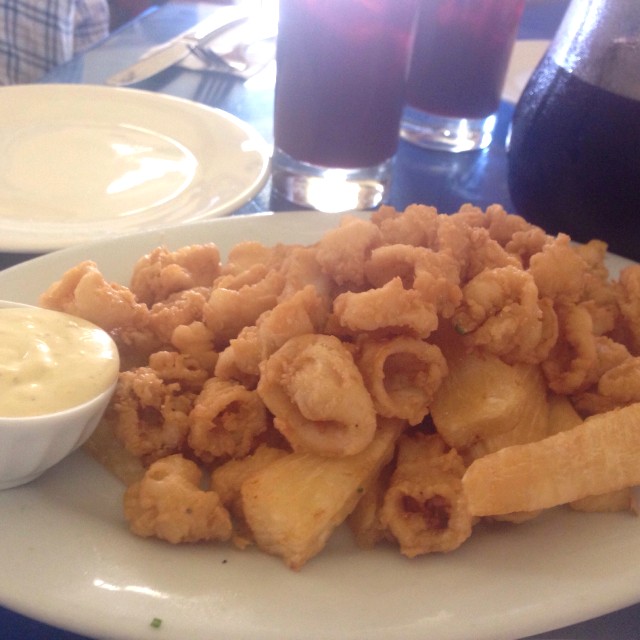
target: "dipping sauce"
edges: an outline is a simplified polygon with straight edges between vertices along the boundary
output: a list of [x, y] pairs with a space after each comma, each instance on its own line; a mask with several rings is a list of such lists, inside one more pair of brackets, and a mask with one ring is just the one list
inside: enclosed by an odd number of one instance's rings
[[106, 332], [89, 322], [64, 313], [32, 307], [0, 308], [0, 417], [19, 417], [34, 416], [57, 412], [85, 403], [109, 388], [117, 378], [119, 367], [119, 358], [116, 345]]

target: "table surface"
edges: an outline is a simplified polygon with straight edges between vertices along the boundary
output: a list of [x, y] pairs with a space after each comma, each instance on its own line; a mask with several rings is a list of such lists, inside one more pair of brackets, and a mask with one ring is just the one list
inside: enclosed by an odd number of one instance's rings
[[[495, 138], [491, 146], [482, 152], [455, 154], [427, 151], [401, 141], [395, 161], [394, 177], [387, 202], [400, 209], [415, 202], [434, 205], [442, 212], [456, 211], [466, 201], [482, 207], [498, 202], [510, 211], [512, 207], [506, 183], [505, 142], [514, 105], [503, 103], [500, 108]], [[214, 9], [208, 4], [170, 2], [157, 9], [152, 9], [114, 33], [105, 41], [48, 74], [43, 82], [103, 84], [108, 76], [136, 60], [150, 45], [159, 44], [184, 31]], [[173, 68], [137, 85], [138, 88], [190, 99], [228, 111], [253, 125], [268, 142], [272, 142], [273, 90], [276, 72], [274, 63], [246, 82], [235, 79]], [[588, 640], [630, 640], [640, 638], [640, 604], [617, 612], [534, 638]], [[0, 606], [0, 640], [82, 640], [82, 636], [46, 625]], [[567, 5], [567, 0], [528, 0], [519, 35], [521, 39], [551, 39]], [[240, 214], [299, 209], [273, 195], [269, 181], [255, 198], [235, 213]], [[30, 254], [0, 254], [0, 269], [28, 259]]]

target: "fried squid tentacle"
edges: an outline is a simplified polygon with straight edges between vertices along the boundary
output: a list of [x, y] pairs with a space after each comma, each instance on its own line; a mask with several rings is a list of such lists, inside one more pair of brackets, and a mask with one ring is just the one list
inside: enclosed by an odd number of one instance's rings
[[172, 252], [165, 247], [158, 247], [148, 254], [139, 259], [134, 266], [129, 287], [139, 300], [150, 306], [167, 298], [172, 294], [197, 287], [210, 287], [221, 270], [219, 249], [213, 244], [207, 244], [187, 246]]
[[363, 286], [366, 282], [365, 265], [372, 249], [381, 244], [380, 232], [377, 226], [369, 221], [362, 220], [353, 216], [345, 215], [337, 228], [327, 231], [317, 244], [316, 259], [322, 270], [334, 280], [338, 285], [351, 284], [357, 286]]
[[538, 363], [545, 359], [556, 341], [555, 316], [551, 305], [542, 305], [532, 274], [512, 266], [483, 270], [463, 287], [463, 303], [454, 315], [455, 325], [459, 332], [465, 335], [469, 345], [495, 354], [510, 362], [523, 362]]
[[40, 297], [40, 305], [46, 308], [62, 311], [85, 319], [108, 331], [119, 330], [143, 330], [148, 322], [149, 308], [137, 300], [134, 294], [125, 286], [107, 281], [93, 261], [84, 261], [67, 271], [60, 280], [51, 285]]
[[259, 264], [236, 277], [221, 276], [216, 282], [207, 302], [203, 305], [202, 318], [206, 326], [213, 334], [216, 347], [221, 348], [225, 347], [230, 339], [236, 337], [243, 327], [253, 325], [261, 314], [276, 305], [284, 284], [283, 276], [278, 271], [271, 271]]
[[582, 305], [568, 305], [563, 304], [557, 306], [557, 315], [559, 322], [559, 339], [546, 360], [542, 364], [549, 388], [556, 393], [563, 394], [570, 394], [583, 391], [590, 385], [590, 377], [598, 361], [596, 337], [593, 332], [593, 320], [587, 309]]
[[381, 287], [395, 277], [401, 278], [404, 288], [417, 290], [424, 301], [432, 304], [439, 313], [446, 317], [450, 317], [460, 302], [461, 297], [459, 265], [450, 254], [423, 247], [396, 244], [382, 246], [372, 251], [371, 256], [365, 265], [365, 271], [369, 282], [375, 287]]
[[255, 385], [259, 376], [259, 364], [278, 349], [293, 336], [319, 332], [324, 324], [328, 313], [328, 300], [319, 294], [314, 286], [308, 285], [280, 302], [272, 309], [265, 311], [258, 319], [255, 325], [244, 327], [236, 338], [231, 339], [229, 346], [221, 353], [215, 372], [218, 377], [235, 379]]
[[640, 355], [640, 265], [633, 265], [625, 268], [621, 271], [617, 288], [616, 293], [621, 316], [619, 324], [618, 331], [622, 336], [625, 343], [629, 348], [633, 355]]
[[438, 327], [438, 316], [435, 304], [425, 299], [421, 292], [414, 289], [405, 289], [401, 278], [396, 276], [381, 287], [361, 292], [345, 292], [335, 298], [333, 308], [336, 319], [341, 326], [355, 332], [361, 331], [368, 332], [383, 330], [394, 333], [409, 333], [425, 339]]
[[152, 367], [141, 367], [134, 370], [121, 372], [113, 403], [115, 417], [114, 434], [127, 450], [140, 459], [145, 465], [166, 456], [182, 451], [186, 441], [189, 423], [188, 415], [191, 409], [194, 394], [183, 391], [179, 381], [166, 382]]
[[228, 511], [224, 508], [218, 495], [212, 491], [204, 491], [199, 488], [202, 472], [194, 462], [186, 459], [179, 453], [157, 461], [150, 466], [141, 480], [131, 485], [126, 491], [124, 497], [124, 513], [132, 531], [142, 537], [156, 537], [174, 544], [210, 540], [226, 541], [230, 539], [232, 532], [231, 518]]

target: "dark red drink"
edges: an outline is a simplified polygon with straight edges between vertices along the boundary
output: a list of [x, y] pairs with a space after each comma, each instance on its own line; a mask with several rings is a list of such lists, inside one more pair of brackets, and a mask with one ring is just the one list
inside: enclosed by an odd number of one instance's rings
[[427, 112], [449, 117], [473, 119], [486, 118], [497, 111], [510, 57], [524, 5], [524, 0], [421, 0], [416, 37], [410, 70], [407, 101], [411, 106]]
[[551, 58], [545, 58], [532, 77], [518, 105], [514, 116], [509, 153], [509, 187], [516, 210], [530, 220], [554, 233], [563, 231], [580, 241], [598, 238], [608, 241], [610, 250], [640, 260], [640, 101], [621, 96], [588, 83], [561, 68]]
[[281, 0], [277, 56], [277, 73], [274, 132], [276, 147], [296, 160], [326, 167], [355, 168], [375, 166], [389, 159], [396, 151], [405, 84], [411, 45], [417, 0]]

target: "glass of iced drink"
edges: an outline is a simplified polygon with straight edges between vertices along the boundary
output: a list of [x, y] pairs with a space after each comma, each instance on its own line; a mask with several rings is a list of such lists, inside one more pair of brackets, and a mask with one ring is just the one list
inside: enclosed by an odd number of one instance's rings
[[393, 158], [397, 148], [418, 0], [280, 0], [274, 121], [275, 146], [272, 167], [273, 190], [290, 202], [319, 210], [342, 211], [375, 207], [383, 201], [389, 186]]
[[402, 118], [401, 137], [421, 147], [458, 152], [484, 148], [490, 144], [503, 87], [525, 0], [420, 0], [418, 21], [407, 89], [407, 106]]

